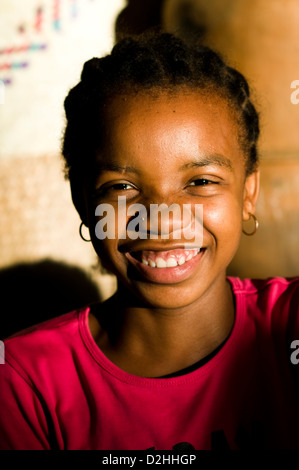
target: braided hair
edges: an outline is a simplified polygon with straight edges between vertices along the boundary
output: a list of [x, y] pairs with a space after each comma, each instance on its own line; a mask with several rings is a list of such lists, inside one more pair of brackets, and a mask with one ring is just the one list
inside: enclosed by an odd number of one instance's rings
[[208, 47], [187, 45], [180, 39], [169, 33], [160, 33], [149, 37], [127, 38], [115, 45], [110, 55], [102, 58], [93, 58], [84, 64], [80, 82], [70, 91], [64, 102], [67, 121], [63, 142], [62, 152], [65, 162], [65, 174], [71, 181], [91, 172], [96, 155], [102, 144], [104, 138], [105, 116], [110, 100], [117, 95], [137, 93], [146, 90], [150, 92], [159, 89], [171, 91], [180, 87], [185, 87], [203, 92], [217, 93], [226, 99], [236, 114], [240, 131], [240, 140], [245, 159], [246, 175], [256, 170], [258, 162], [257, 143], [259, 132], [259, 122], [258, 115], [251, 101], [248, 83], [241, 73], [225, 64], [221, 57]]

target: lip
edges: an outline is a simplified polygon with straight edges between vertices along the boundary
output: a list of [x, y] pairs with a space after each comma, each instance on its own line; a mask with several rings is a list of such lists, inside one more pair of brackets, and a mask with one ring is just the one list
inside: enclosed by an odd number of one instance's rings
[[149, 281], [153, 283], [162, 284], [173, 284], [181, 282], [185, 280], [194, 273], [205, 252], [203, 247], [198, 254], [194, 256], [191, 260], [187, 261], [182, 265], [166, 268], [154, 268], [144, 264], [130, 254], [130, 252], [126, 252], [125, 255], [130, 264], [141, 274], [142, 278]]

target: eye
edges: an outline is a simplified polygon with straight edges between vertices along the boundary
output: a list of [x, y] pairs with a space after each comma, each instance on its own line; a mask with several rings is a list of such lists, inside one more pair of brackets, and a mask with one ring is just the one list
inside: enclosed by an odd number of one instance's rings
[[136, 187], [129, 183], [123, 182], [118, 182], [114, 183], [109, 183], [102, 186], [96, 191], [101, 194], [105, 194], [109, 192], [123, 192], [131, 190], [136, 190]]
[[134, 185], [126, 182], [111, 182], [104, 184], [95, 190], [93, 197], [97, 202], [100, 199], [104, 198], [104, 199], [108, 198], [111, 200], [117, 200], [118, 196], [124, 195], [128, 198], [135, 197], [137, 189]]
[[221, 181], [219, 181], [219, 178], [211, 176], [204, 176], [195, 178], [187, 183], [185, 190], [192, 195], [202, 197], [210, 197], [219, 194], [220, 184], [222, 187]]
[[109, 190], [124, 191], [132, 189], [136, 189], [135, 187], [128, 183], [116, 183], [107, 188], [105, 188], [105, 190]]
[[206, 178], [200, 178], [193, 181], [188, 185], [191, 186], [205, 186], [211, 184], [217, 184], [217, 182], [210, 180]]

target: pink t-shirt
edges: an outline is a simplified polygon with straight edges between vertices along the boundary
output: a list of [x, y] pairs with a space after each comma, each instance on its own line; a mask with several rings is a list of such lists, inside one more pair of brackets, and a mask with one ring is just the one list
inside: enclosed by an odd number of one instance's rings
[[242, 280], [229, 277], [235, 295], [236, 307], [235, 324], [229, 337], [220, 350], [206, 363], [194, 371], [177, 377], [156, 379], [138, 377], [122, 371], [107, 359], [96, 345], [88, 328], [89, 308], [67, 314], [31, 328], [5, 341], [5, 364], [0, 364], [0, 449], [32, 449], [171, 450], [182, 445], [190, 449], [276, 449], [299, 448], [299, 365], [290, 343], [299, 339], [298, 317], [299, 309], [299, 279]]

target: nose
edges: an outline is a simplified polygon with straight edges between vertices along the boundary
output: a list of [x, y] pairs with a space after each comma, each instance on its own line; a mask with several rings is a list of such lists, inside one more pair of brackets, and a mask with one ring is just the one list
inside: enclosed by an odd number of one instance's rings
[[195, 240], [200, 244], [202, 240], [202, 205], [195, 205], [196, 207], [192, 207], [191, 204], [180, 204], [172, 203], [170, 206], [165, 203], [158, 204], [153, 202], [146, 207], [141, 204], [129, 206], [127, 210], [128, 215], [132, 214], [127, 225], [127, 234], [132, 239], [140, 238], [144, 239], [149, 238], [154, 239], [158, 239]]
[[160, 204], [151, 204], [150, 211], [147, 223], [149, 226], [149, 232], [152, 238], [169, 238], [171, 234], [173, 238], [179, 239], [181, 235], [181, 231], [184, 227], [184, 222], [182, 219], [182, 214], [181, 205], [174, 203], [169, 206], [165, 203]]

